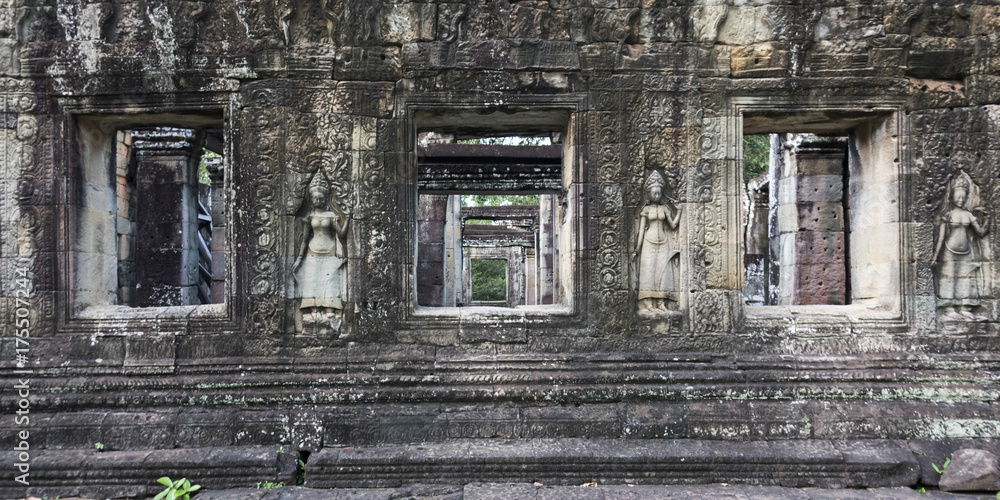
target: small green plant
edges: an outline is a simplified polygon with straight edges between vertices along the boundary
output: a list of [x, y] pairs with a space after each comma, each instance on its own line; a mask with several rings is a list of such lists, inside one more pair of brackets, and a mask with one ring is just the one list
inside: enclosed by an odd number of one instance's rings
[[921, 487], [917, 489], [917, 493], [924, 494], [926, 493], [926, 491], [924, 487]]
[[95, 444], [95, 448], [97, 452], [105, 451], [104, 450], [105, 447], [104, 444], [100, 442], [96, 442]]
[[262, 482], [257, 482], [257, 489], [273, 489], [280, 488], [285, 486], [285, 482], [277, 482], [277, 483], [269, 481]]
[[157, 482], [167, 487], [164, 491], [155, 496], [153, 500], [190, 500], [190, 495], [195, 492], [201, 489], [201, 485], [193, 485], [185, 477], [176, 481], [171, 481], [169, 477], [164, 476], [158, 479]]
[[305, 480], [306, 464], [302, 459], [297, 460], [298, 472], [296, 476], [296, 485], [303, 485]]
[[945, 471], [950, 463], [950, 457], [946, 458], [945, 462], [943, 464], [940, 468], [934, 463], [932, 463], [932, 467], [933, 467], [935, 471], [942, 475], [944, 471]]
[[1000, 500], [1000, 492], [999, 490], [996, 494], [996, 496], [997, 500]]

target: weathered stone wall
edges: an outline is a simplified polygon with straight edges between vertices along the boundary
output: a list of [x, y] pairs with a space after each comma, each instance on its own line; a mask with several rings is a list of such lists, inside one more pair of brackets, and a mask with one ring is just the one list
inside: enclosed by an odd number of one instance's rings
[[[0, 157], [2, 161], [2, 347], [5, 388], [30, 378], [30, 426], [15, 424], [18, 397], [0, 402], [2, 442], [30, 429], [30, 445], [57, 464], [102, 442], [106, 450], [147, 452], [150, 472], [194, 462], [170, 448], [223, 447], [242, 458], [216, 476], [233, 482], [269, 459], [255, 445], [310, 452], [327, 463], [360, 467], [349, 479], [320, 464], [306, 484], [384, 484], [435, 480], [534, 479], [480, 465], [508, 459], [529, 469], [555, 455], [611, 481], [721, 481], [846, 485], [911, 484], [916, 462], [942, 461], [961, 437], [988, 447], [999, 437], [1000, 303], [997, 299], [997, 230], [991, 217], [1000, 202], [1000, 7], [993, 2], [699, 1], [490, 1], [478, 3], [274, 0], [209, 2], [178, 0], [56, 2], [27, 0], [0, 5]], [[432, 128], [442, 131], [555, 131], [563, 135], [563, 203], [552, 207], [558, 229], [555, 306], [501, 309], [427, 309], [416, 305], [416, 133]], [[224, 131], [225, 304], [135, 309], [118, 305], [115, 168], [110, 159], [115, 131], [152, 126]], [[862, 208], [851, 212], [851, 306], [744, 307], [741, 135], [765, 132], [844, 132], [855, 138], [851, 189]], [[667, 310], [638, 310], [644, 255], [636, 255], [642, 221], [656, 205], [646, 184], [654, 170], [664, 179], [660, 205], [679, 220], [670, 230], [677, 286], [664, 292]], [[326, 295], [301, 291], [316, 222], [334, 225], [327, 276], [340, 287]], [[674, 476], [606, 464], [674, 464], [735, 441], [747, 441], [725, 469]], [[395, 468], [382, 476], [337, 449], [369, 446]], [[964, 261], [937, 248], [958, 230], [977, 252]], [[55, 472], [33, 492], [75, 491], [81, 479]], [[95, 473], [92, 487], [122, 495], [130, 478]], [[642, 450], [662, 450], [666, 438], [686, 440], [683, 454], [642, 459]], [[474, 449], [466, 462], [448, 446], [488, 446], [500, 440], [515, 448]], [[984, 236], [952, 223], [972, 213]], [[553, 465], [543, 476], [573, 482], [578, 478]], [[25, 492], [18, 483], [4, 483], [2, 497]], [[435, 467], [459, 466], [454, 476], [434, 475]], [[808, 449], [825, 465], [808, 469]], [[91, 469], [113, 470], [114, 455]]]

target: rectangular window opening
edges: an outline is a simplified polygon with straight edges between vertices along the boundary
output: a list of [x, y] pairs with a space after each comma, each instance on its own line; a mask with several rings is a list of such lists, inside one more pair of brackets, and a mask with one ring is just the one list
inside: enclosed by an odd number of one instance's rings
[[846, 133], [775, 133], [743, 136], [743, 173], [745, 185], [746, 227], [744, 298], [747, 305], [847, 305], [852, 303], [852, 267], [850, 246], [851, 185], [849, 159], [851, 135]]
[[[163, 114], [151, 120], [149, 115], [79, 115], [75, 117], [77, 147], [72, 166], [76, 182], [87, 188], [77, 190], [73, 203], [70, 286], [74, 310], [85, 320], [105, 306], [147, 308], [225, 304], [227, 292], [227, 242], [228, 218], [225, 191], [225, 135], [222, 114]], [[222, 312], [208, 308], [203, 312]]]
[[[857, 314], [859, 318], [890, 319], [903, 312], [903, 271], [906, 267], [902, 235], [899, 112], [891, 109], [873, 110], [834, 109], [781, 112], [749, 107], [743, 109], [742, 173], [744, 180], [744, 296], [747, 314], [763, 318], [792, 311], [804, 314]], [[766, 306], [781, 306], [783, 312]]]
[[[556, 304], [560, 302], [559, 270], [563, 204], [563, 147], [561, 133], [539, 131], [484, 133], [425, 131], [417, 135], [418, 194], [417, 219], [416, 283], [417, 305], [430, 307], [501, 306], [509, 307]], [[477, 286], [477, 272], [484, 266], [498, 266], [503, 263], [504, 296], [482, 296], [483, 285]]]
[[208, 133], [190, 129], [166, 127], [136, 127], [118, 130], [115, 135], [114, 160], [116, 171], [116, 227], [118, 272], [117, 304], [135, 307], [156, 307], [223, 303], [225, 295], [225, 235], [226, 221], [224, 205], [221, 137], [210, 138]]

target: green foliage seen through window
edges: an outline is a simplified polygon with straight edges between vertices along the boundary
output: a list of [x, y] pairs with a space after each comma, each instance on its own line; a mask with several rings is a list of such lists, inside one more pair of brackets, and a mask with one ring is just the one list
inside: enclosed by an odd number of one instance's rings
[[507, 297], [507, 285], [506, 281], [507, 261], [502, 259], [471, 259], [471, 277], [472, 297], [473, 301], [505, 301]]
[[743, 174], [744, 182], [748, 182], [752, 179], [764, 173], [768, 170], [770, 151], [770, 138], [769, 134], [760, 134], [756, 135], [745, 135], [743, 138]]
[[462, 205], [467, 207], [472, 206], [500, 206], [523, 205], [538, 205], [540, 201], [539, 195], [464, 195], [462, 198]]
[[222, 156], [218, 154], [213, 152], [205, 149], [199, 163], [198, 175], [198, 179], [199, 183], [208, 185], [212, 184], [206, 166], [205, 158], [216, 158]]
[[552, 144], [551, 137], [531, 136], [501, 136], [499, 137], [484, 137], [468, 139], [462, 139], [455, 141], [458, 144], [498, 145], [513, 146], [547, 146]]

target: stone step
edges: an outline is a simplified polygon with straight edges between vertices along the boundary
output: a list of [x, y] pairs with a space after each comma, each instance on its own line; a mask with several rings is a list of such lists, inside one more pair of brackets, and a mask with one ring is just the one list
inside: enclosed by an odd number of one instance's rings
[[[872, 488], [916, 485], [920, 466], [904, 441], [891, 440], [851, 441], [802, 440], [734, 442], [715, 440], [568, 439], [520, 440], [452, 440], [440, 443], [320, 449], [309, 456], [304, 485], [311, 488], [396, 488], [410, 484], [539, 483], [549, 485], [612, 484], [659, 485], [682, 485], [720, 483], [832, 488]], [[152, 496], [164, 488], [155, 482], [158, 477], [186, 478], [208, 490], [254, 487], [260, 481], [295, 483], [297, 453], [276, 445], [270, 446], [194, 448], [137, 451], [43, 450], [31, 455], [28, 487], [14, 482], [16, 468], [8, 467], [0, 475], [0, 498], [71, 496], [98, 498]], [[16, 452], [2, 452], [0, 459], [9, 464], [17, 464]]]
[[160, 477], [167, 476], [174, 480], [185, 478], [206, 488], [218, 489], [252, 487], [262, 481], [295, 483], [297, 453], [278, 453], [279, 445], [271, 446], [225, 447], [136, 451], [56, 450], [43, 450], [31, 454], [26, 486], [14, 481], [16, 475], [22, 474], [12, 465], [19, 462], [16, 452], [0, 452], [0, 460], [9, 465], [0, 474], [0, 498], [75, 496], [94, 498], [120, 498], [151, 497], [165, 488], [155, 481]]
[[596, 482], [602, 484], [698, 484], [723, 482], [804, 487], [840, 488], [909, 486], [916, 484], [920, 472], [917, 461], [904, 442], [895, 440], [851, 441], [796, 440], [742, 442], [698, 440], [593, 440], [572, 438], [503, 441], [495, 440], [457, 440], [431, 444], [323, 449], [310, 457], [306, 477], [306, 486], [317, 488], [357, 487], [396, 487], [409, 483], [532, 482], [557, 485], [568, 485]]
[[408, 485], [394, 489], [328, 489], [322, 490], [299, 487], [286, 487], [268, 490], [241, 489], [237, 490], [210, 490], [199, 493], [195, 500], [391, 500], [396, 499], [419, 500], [678, 500], [937, 500], [995, 500], [992, 494], [975, 496], [951, 494], [937, 491], [919, 492], [915, 489], [902, 487], [846, 490], [727, 484], [672, 486], [615, 485], [557, 486], [517, 483], [473, 483], [465, 485]]

